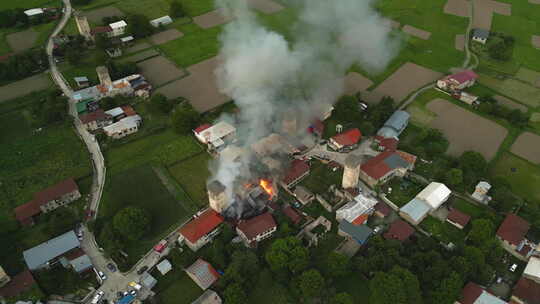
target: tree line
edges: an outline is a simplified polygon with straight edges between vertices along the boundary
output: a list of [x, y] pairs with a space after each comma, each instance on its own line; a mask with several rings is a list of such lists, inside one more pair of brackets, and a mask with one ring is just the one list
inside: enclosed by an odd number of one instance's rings
[[22, 79], [43, 71], [47, 69], [49, 65], [45, 50], [40, 48], [41, 49], [32, 49], [11, 56], [5, 61], [0, 63], [0, 81], [13, 81]]

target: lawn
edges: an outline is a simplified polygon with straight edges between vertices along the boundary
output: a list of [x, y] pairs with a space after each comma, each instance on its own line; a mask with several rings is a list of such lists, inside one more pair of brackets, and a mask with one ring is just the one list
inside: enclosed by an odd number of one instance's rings
[[32, 131], [31, 126], [25, 118], [23, 111], [18, 111], [4, 114], [0, 114], [0, 124], [2, 131], [0, 134], [0, 145], [7, 144], [15, 138], [23, 138], [31, 135]]
[[[151, 19], [154, 19], [169, 14], [169, 6], [170, 0], [95, 0], [90, 2], [90, 4], [82, 6], [77, 6], [77, 8], [88, 11], [89, 10], [110, 5], [114, 6], [126, 13], [138, 14], [142, 14]], [[214, 9], [214, 0], [183, 0], [181, 3], [186, 13], [190, 16], [197, 16]]]
[[515, 79], [500, 80], [489, 76], [484, 74], [480, 74], [479, 81], [482, 84], [496, 91], [502, 92], [503, 94], [531, 107], [538, 107], [540, 104], [540, 89]]
[[420, 227], [430, 233], [437, 239], [447, 244], [451, 242], [455, 244], [462, 243], [465, 237], [465, 232], [461, 230], [446, 222], [442, 222], [431, 216], [429, 216], [424, 219], [420, 225]]
[[192, 200], [200, 207], [206, 206], [208, 203], [206, 187], [207, 180], [210, 176], [210, 172], [208, 169], [208, 163], [211, 158], [207, 153], [202, 153], [186, 159], [168, 168], [170, 173], [187, 193]]
[[155, 288], [155, 290], [159, 297], [160, 303], [167, 304], [187, 304], [191, 303], [200, 296], [203, 292], [183, 270], [174, 268], [174, 269], [165, 276], [157, 275], [158, 283]]
[[11, 1], [3, 0], [5, 1], [0, 1], [0, 11], [3, 10], [17, 8], [23, 8], [28, 9], [38, 7], [43, 7], [58, 6], [60, 2], [59, 0], [27, 0], [15, 1]]
[[466, 214], [471, 216], [471, 219], [483, 218], [487, 217], [487, 215], [491, 213], [488, 208], [484, 208], [480, 206], [475, 205], [467, 201], [460, 198], [455, 197], [451, 197], [450, 201], [449, 201], [448, 205]]
[[334, 172], [328, 166], [317, 160], [311, 161], [310, 173], [300, 184], [308, 189], [313, 192], [321, 194], [326, 192], [331, 185], [335, 185], [339, 188], [341, 187], [342, 179], [342, 169], [339, 169]]
[[537, 186], [540, 185], [540, 167], [516, 156], [506, 151], [496, 162], [491, 171], [491, 176], [499, 176], [507, 180], [512, 187], [512, 192], [523, 198], [540, 203], [540, 188]]
[[387, 193], [390, 188], [392, 189], [390, 194], [385, 194], [389, 200], [399, 207], [403, 206], [413, 199], [424, 187], [423, 185], [416, 183], [409, 179], [398, 178], [394, 178], [388, 183], [384, 187], [386, 193]]

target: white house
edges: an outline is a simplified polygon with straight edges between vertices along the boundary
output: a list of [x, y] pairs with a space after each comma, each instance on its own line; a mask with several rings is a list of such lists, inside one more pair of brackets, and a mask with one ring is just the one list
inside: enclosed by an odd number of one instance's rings
[[536, 283], [540, 283], [540, 258], [535, 256], [531, 256], [523, 273], [523, 277], [535, 281]]
[[150, 24], [156, 28], [162, 25], [167, 25], [173, 22], [172, 18], [170, 16], [166, 15], [166, 16], [161, 17], [150, 21]]
[[339, 223], [341, 220], [345, 220], [355, 225], [360, 225], [366, 222], [368, 218], [374, 211], [374, 207], [378, 202], [377, 200], [371, 197], [367, 197], [361, 193], [352, 200], [352, 201], [346, 204], [337, 210], [336, 211], [336, 219]]
[[110, 37], [116, 37], [125, 34], [126, 29], [127, 27], [127, 23], [123, 20], [122, 20], [109, 24], [109, 28], [110, 27], [112, 31], [111, 31], [106, 34]]
[[488, 182], [484, 181], [480, 181], [476, 186], [474, 193], [470, 196], [474, 199], [479, 202], [486, 204], [491, 200], [491, 197], [487, 195], [491, 187], [491, 186]]
[[224, 220], [222, 216], [214, 210], [209, 208], [202, 212], [196, 214], [193, 220], [184, 225], [179, 231], [180, 235], [179, 240], [180, 244], [184, 242], [192, 251], [196, 251], [211, 241], [215, 235], [219, 234], [219, 226]]
[[107, 126], [103, 127], [103, 129], [106, 135], [115, 139], [118, 139], [137, 132], [139, 127], [142, 122], [142, 118], [138, 115], [126, 116], [128, 117], [123, 118], [117, 122]]
[[218, 151], [226, 146], [225, 141], [226, 140], [234, 138], [236, 132], [236, 128], [230, 124], [224, 121], [221, 121], [214, 125], [205, 124], [199, 127], [193, 131], [197, 139], [202, 143], [207, 145], [210, 150]]
[[442, 183], [435, 182], [431, 182], [428, 186], [421, 191], [416, 197], [416, 198], [424, 201], [429, 205], [431, 210], [434, 210], [440, 207], [449, 197], [452, 191]]
[[31, 9], [25, 10], [24, 13], [26, 16], [31, 17], [40, 15], [44, 13], [44, 10], [41, 8], [33, 8]]

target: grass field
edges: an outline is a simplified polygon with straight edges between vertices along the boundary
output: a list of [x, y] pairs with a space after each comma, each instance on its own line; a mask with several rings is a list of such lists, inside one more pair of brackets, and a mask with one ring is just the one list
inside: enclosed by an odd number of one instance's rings
[[315, 193], [325, 193], [331, 185], [335, 185], [340, 187], [342, 182], [342, 170], [337, 170], [334, 172], [326, 165], [319, 161], [311, 161], [310, 173], [300, 184]]
[[521, 197], [540, 203], [540, 188], [537, 186], [540, 185], [540, 166], [537, 166], [506, 151], [498, 160], [493, 167], [491, 171], [492, 176], [499, 176], [507, 180], [512, 187], [512, 192]]
[[454, 197], [451, 197], [449, 204], [454, 208], [466, 214], [470, 215], [472, 220], [479, 218], [490, 218], [493, 214], [488, 208], [484, 208], [480, 206], [475, 205], [462, 199]]
[[0, 11], [3, 10], [17, 8], [24, 8], [26, 9], [38, 7], [56, 6], [60, 5], [60, 1], [58, 0], [29, 0], [11, 1], [3, 0], [5, 1], [0, 1]]
[[157, 275], [158, 283], [155, 288], [155, 290], [158, 294], [160, 303], [167, 304], [187, 304], [191, 303], [200, 296], [203, 292], [187, 274], [183, 270], [172, 268], [174, 269], [165, 276]]
[[[126, 13], [136, 13], [145, 15], [149, 18], [154, 19], [169, 14], [169, 10], [170, 0], [95, 0], [87, 5], [78, 7], [79, 9], [88, 10], [95, 8], [112, 5], [120, 9]], [[195, 16], [200, 15], [214, 9], [213, 0], [184, 0], [181, 2], [184, 9], [189, 16]]]
[[536, 87], [527, 84], [518, 80], [513, 79], [501, 80], [482, 74], [480, 74], [479, 81], [482, 84], [496, 91], [501, 92], [505, 95], [514, 99], [522, 103], [531, 107], [536, 107], [540, 106], [540, 89]]
[[442, 222], [432, 216], [428, 216], [421, 222], [420, 227], [433, 235], [437, 239], [445, 243], [451, 242], [457, 244], [463, 242], [465, 236], [465, 232], [461, 230], [446, 222]]
[[170, 173], [188, 194], [193, 201], [201, 207], [202, 207], [208, 204], [206, 185], [207, 181], [210, 176], [210, 173], [208, 169], [208, 163], [211, 158], [207, 153], [201, 153], [193, 157], [189, 158], [170, 167], [168, 169]]
[[[394, 178], [386, 185], [393, 189], [389, 195], [386, 191], [387, 198], [393, 202], [393, 203], [399, 207], [403, 206], [413, 199], [423, 188], [423, 185], [414, 182], [408, 179]], [[385, 190], [387, 188], [385, 185]]]

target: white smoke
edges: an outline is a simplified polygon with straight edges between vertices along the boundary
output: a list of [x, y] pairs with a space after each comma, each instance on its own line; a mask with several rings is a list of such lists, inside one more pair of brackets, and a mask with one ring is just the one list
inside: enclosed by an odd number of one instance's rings
[[[246, 0], [218, 0], [217, 4], [225, 14], [235, 19], [226, 25], [220, 37], [221, 45], [220, 57], [223, 62], [215, 72], [221, 92], [231, 97], [240, 110], [235, 123], [241, 147], [249, 151], [251, 145], [271, 133], [280, 132], [280, 125], [284, 115], [293, 113], [298, 122], [298, 139], [305, 135], [306, 127], [315, 119], [319, 118], [343, 93], [345, 72], [354, 64], [359, 64], [362, 69], [374, 73], [382, 71], [399, 48], [399, 40], [391, 34], [390, 23], [379, 16], [371, 5], [371, 1], [359, 0], [302, 0], [298, 1], [298, 20], [291, 29], [290, 42], [282, 35], [266, 28], [258, 22], [256, 14], [249, 9]], [[212, 165], [213, 177], [226, 186], [229, 197], [233, 199], [234, 182], [240, 177], [249, 177], [249, 163], [253, 157], [244, 155], [239, 162], [221, 159]]]

